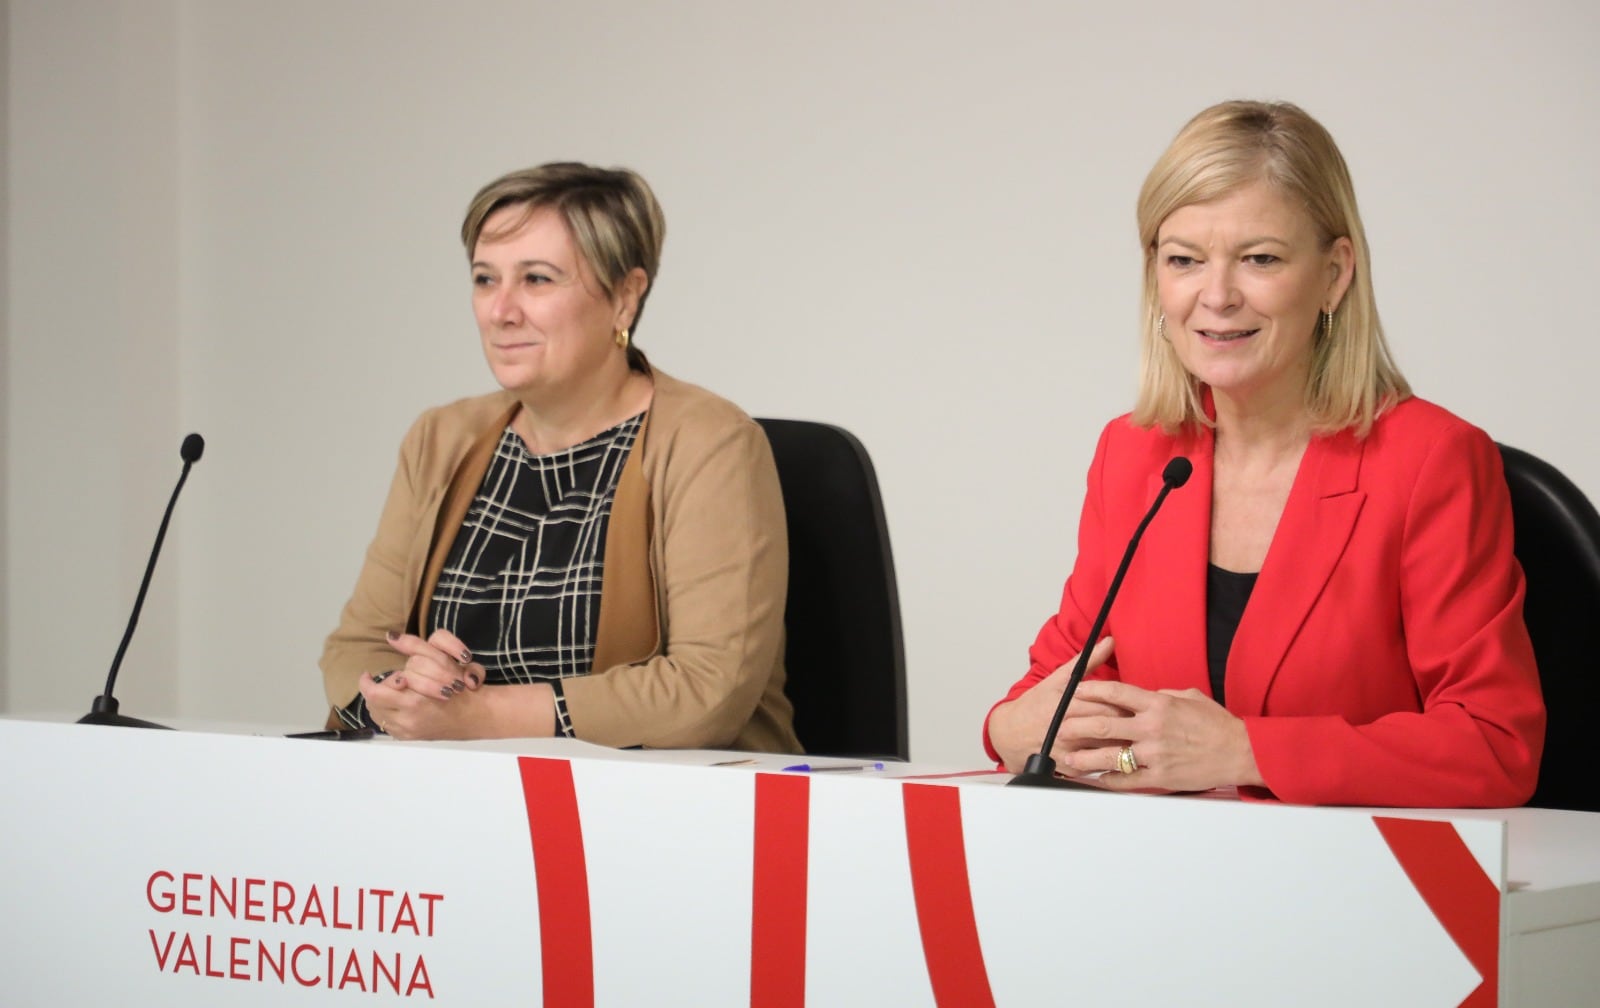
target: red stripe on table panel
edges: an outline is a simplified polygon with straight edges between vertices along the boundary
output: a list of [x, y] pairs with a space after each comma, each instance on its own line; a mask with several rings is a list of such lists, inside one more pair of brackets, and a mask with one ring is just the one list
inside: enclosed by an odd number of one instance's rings
[[1404, 819], [1374, 816], [1373, 821], [1420, 896], [1483, 979], [1461, 1004], [1462, 1008], [1493, 1008], [1497, 1005], [1501, 890], [1478, 862], [1451, 822]]
[[540, 931], [544, 1005], [554, 1008], [586, 1008], [594, 1003], [593, 957], [588, 883], [580, 820], [570, 763], [565, 760], [519, 757], [518, 761], [526, 804], [536, 880]]
[[936, 1003], [943, 1008], [991, 1008], [994, 1004], [983, 959], [971, 900], [961, 819], [959, 788], [905, 783], [903, 790], [907, 843], [914, 896], [926, 963]]
[[755, 774], [753, 878], [752, 882], [751, 1001], [752, 1008], [803, 1008], [805, 1001], [806, 937], [809, 822], [809, 779], [803, 775]]

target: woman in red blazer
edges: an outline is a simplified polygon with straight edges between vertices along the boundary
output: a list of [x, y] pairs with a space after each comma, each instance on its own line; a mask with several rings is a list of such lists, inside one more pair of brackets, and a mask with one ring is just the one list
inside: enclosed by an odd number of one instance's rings
[[1057, 614], [1045, 623], [1030, 651], [1031, 669], [991, 711], [984, 730], [989, 754], [1015, 772], [1037, 750], [1127, 543], [1161, 486], [1162, 469], [1174, 455], [1190, 457], [1195, 471], [1153, 520], [1128, 572], [1051, 755], [1064, 776], [1100, 774], [1096, 783], [1115, 790], [1197, 790], [1230, 786], [1296, 803], [1455, 807], [1520, 805], [1535, 789], [1545, 718], [1533, 653], [1522, 617], [1523, 578], [1512, 552], [1511, 511], [1497, 448], [1487, 435], [1437, 406], [1412, 397], [1384, 342], [1370, 283], [1368, 252], [1345, 162], [1325, 129], [1293, 105], [1231, 101], [1204, 111], [1184, 128], [1145, 181], [1137, 212], [1146, 262], [1141, 392], [1134, 412], [1107, 425], [1096, 450], [1079, 528], [1079, 553]]

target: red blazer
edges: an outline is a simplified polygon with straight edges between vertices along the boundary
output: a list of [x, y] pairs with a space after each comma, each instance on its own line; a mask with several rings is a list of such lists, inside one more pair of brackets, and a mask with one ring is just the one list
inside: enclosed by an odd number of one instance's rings
[[[1522, 616], [1524, 582], [1515, 558], [1509, 497], [1497, 448], [1486, 434], [1433, 404], [1412, 398], [1385, 412], [1364, 441], [1347, 432], [1311, 440], [1227, 659], [1227, 708], [1245, 720], [1258, 767], [1273, 796], [1295, 803], [1423, 807], [1501, 807], [1525, 803], [1535, 787], [1546, 718], [1532, 648]], [[1161, 470], [1173, 455], [1187, 454], [1195, 466], [1190, 481], [1170, 495], [1144, 536], [1105, 628], [1116, 640], [1115, 655], [1095, 674], [1152, 689], [1196, 688], [1209, 694], [1205, 617], [1214, 440], [1210, 430], [1173, 437], [1136, 427], [1124, 416], [1104, 429], [1092, 464], [1079, 531], [1079, 553], [1057, 614], [1045, 623], [1030, 651], [1031, 668], [1004, 698], [1014, 698], [1079, 652], [1131, 535], [1161, 486]]]

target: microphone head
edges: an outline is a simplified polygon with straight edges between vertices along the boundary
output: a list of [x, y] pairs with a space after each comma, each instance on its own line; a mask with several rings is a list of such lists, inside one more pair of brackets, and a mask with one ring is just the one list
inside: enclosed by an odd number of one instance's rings
[[1175, 489], [1183, 486], [1193, 473], [1193, 466], [1189, 459], [1182, 456], [1172, 458], [1164, 469], [1162, 474], [1164, 483], [1168, 486]]
[[183, 441], [180, 451], [181, 459], [188, 465], [198, 461], [202, 456], [205, 445], [203, 437], [197, 433], [189, 433]]

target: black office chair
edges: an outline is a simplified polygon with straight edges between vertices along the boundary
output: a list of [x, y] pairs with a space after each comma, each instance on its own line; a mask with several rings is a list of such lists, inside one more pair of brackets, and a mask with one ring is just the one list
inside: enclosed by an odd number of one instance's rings
[[795, 706], [795, 729], [808, 754], [909, 759], [904, 653], [896, 581], [885, 516], [874, 469], [861, 441], [842, 428], [818, 422], [759, 418], [773, 449], [787, 513], [790, 564], [786, 615], [787, 694]]
[[1600, 515], [1581, 491], [1553, 466], [1520, 449], [1500, 445], [1513, 511], [1515, 551], [1526, 576], [1525, 618], [1536, 654], [1548, 716], [1547, 735], [1537, 790], [1529, 805], [1600, 812], [1600, 761], [1594, 753], [1594, 719], [1600, 715]]

